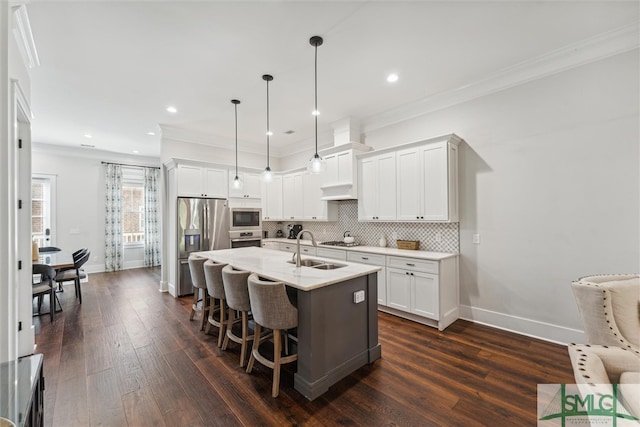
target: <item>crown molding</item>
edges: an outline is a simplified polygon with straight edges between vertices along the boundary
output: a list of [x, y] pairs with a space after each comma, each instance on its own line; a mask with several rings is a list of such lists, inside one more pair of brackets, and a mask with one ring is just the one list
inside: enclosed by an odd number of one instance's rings
[[14, 24], [13, 31], [20, 51], [28, 68], [31, 69], [40, 65], [39, 59], [34, 38], [32, 32], [26, 6], [26, 4], [17, 4], [12, 6], [14, 19]]
[[595, 36], [505, 68], [476, 82], [430, 96], [385, 112], [371, 116], [362, 121], [362, 131], [365, 135], [370, 132], [423, 115], [500, 91], [593, 62], [639, 48], [639, 22], [610, 31]]
[[[220, 148], [229, 150], [233, 149], [233, 142], [228, 138], [218, 134], [204, 132], [186, 129], [174, 126], [163, 124], [159, 124], [161, 131], [161, 140], [167, 139], [182, 142], [204, 145], [211, 147]], [[263, 145], [256, 144], [245, 140], [238, 140], [242, 142], [242, 147], [239, 146], [239, 151], [246, 153], [257, 154], [262, 154], [265, 152]]]
[[161, 166], [160, 158], [145, 156], [128, 155], [120, 153], [90, 148], [85, 148], [37, 142], [32, 142], [32, 149], [34, 152], [82, 158], [103, 161], [107, 161], [127, 163], [133, 163], [144, 166], [155, 167]]
[[[230, 150], [233, 148], [229, 139], [218, 134], [209, 133], [191, 130], [164, 124], [159, 125], [162, 133], [161, 140], [170, 140], [203, 145]], [[307, 138], [287, 145], [278, 147], [271, 144], [270, 149], [270, 155], [276, 158], [281, 158], [311, 150], [313, 149], [315, 141], [313, 138]], [[265, 154], [265, 143], [257, 144], [244, 140], [239, 148], [239, 152], [261, 155]], [[332, 129], [319, 133], [323, 140], [326, 138], [332, 138]], [[332, 145], [319, 145], [319, 150], [331, 146]]]

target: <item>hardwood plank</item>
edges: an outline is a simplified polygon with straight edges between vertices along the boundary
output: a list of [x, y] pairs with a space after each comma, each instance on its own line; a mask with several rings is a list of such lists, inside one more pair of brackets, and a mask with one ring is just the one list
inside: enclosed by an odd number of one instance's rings
[[[58, 381], [55, 396], [55, 405], [52, 412], [53, 418], [52, 424], [55, 426], [75, 426], [82, 427], [90, 425], [87, 400], [87, 391], [86, 378], [83, 374], [82, 376], [74, 376], [64, 380]], [[49, 387], [45, 387], [45, 395], [50, 392]], [[45, 413], [50, 410], [45, 406]]]
[[156, 403], [152, 393], [148, 387], [143, 387], [122, 396], [122, 402], [124, 407], [127, 424], [131, 426], [166, 426], [160, 409]]
[[200, 415], [207, 425], [220, 426], [226, 426], [241, 425], [238, 419], [228, 407], [215, 389], [206, 379], [183, 351], [179, 351], [165, 355], [168, 364], [178, 379], [186, 393]]
[[116, 375], [113, 369], [109, 369], [93, 374], [87, 375], [87, 400], [91, 425], [102, 426], [112, 426], [117, 427], [126, 425], [126, 419], [117, 380]]

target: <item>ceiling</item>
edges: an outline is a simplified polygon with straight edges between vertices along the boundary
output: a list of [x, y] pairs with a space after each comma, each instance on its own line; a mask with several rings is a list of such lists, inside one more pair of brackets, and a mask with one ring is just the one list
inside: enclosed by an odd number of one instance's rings
[[[517, 64], [638, 21], [638, 2], [558, 1], [551, 2], [419, 1], [265, 1], [139, 2], [55, 1], [33, 0], [26, 5], [41, 66], [31, 69], [32, 135], [35, 142], [78, 147], [86, 143], [100, 150], [159, 157], [161, 128], [200, 135], [201, 142], [234, 147], [234, 111], [230, 99], [238, 98], [238, 134], [240, 150], [256, 151], [265, 145], [266, 115], [266, 86], [261, 77], [265, 72], [275, 76], [270, 88], [271, 144], [277, 154], [297, 144], [311, 144], [314, 135], [313, 104], [314, 49], [309, 43], [310, 36], [321, 35], [325, 43], [318, 48], [318, 76], [319, 132], [330, 132], [332, 123], [346, 117], [367, 119], [428, 97], [465, 87]], [[399, 75], [399, 81], [389, 84], [385, 77], [393, 71]], [[165, 110], [170, 104], [179, 110], [173, 115]]]

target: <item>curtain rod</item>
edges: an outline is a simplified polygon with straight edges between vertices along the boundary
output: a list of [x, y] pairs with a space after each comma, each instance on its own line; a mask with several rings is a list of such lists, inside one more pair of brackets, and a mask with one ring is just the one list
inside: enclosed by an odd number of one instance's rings
[[102, 164], [111, 164], [124, 166], [135, 167], [148, 168], [161, 169], [160, 167], [148, 166], [139, 165], [135, 165], [119, 163], [109, 162], [101, 161]]

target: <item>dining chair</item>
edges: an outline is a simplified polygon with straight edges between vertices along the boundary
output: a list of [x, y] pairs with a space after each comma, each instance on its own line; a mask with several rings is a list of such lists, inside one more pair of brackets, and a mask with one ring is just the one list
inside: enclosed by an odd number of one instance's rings
[[80, 281], [88, 276], [82, 267], [88, 260], [91, 253], [88, 249], [83, 252], [77, 251], [78, 255], [74, 257], [74, 266], [72, 269], [59, 271], [56, 274], [54, 280], [59, 283], [70, 281], [74, 281], [76, 296], [79, 300], [80, 304], [82, 303], [82, 298]]
[[[81, 256], [85, 254], [88, 250], [87, 248], [81, 248], [72, 253], [72, 256], [74, 263], [78, 260], [79, 260]], [[70, 270], [74, 270], [76, 266], [72, 266], [70, 267], [65, 267], [56, 269], [56, 274], [57, 274], [64, 271]], [[60, 282], [56, 291], [57, 292], [64, 292], [64, 290], [62, 286], [62, 282]], [[84, 269], [80, 269], [81, 276], [84, 272]], [[77, 291], [76, 294], [77, 296]]]
[[32, 269], [32, 274], [36, 275], [40, 275], [40, 282], [32, 285], [32, 298], [38, 298], [38, 310], [37, 315], [46, 314], [48, 313], [41, 313], [42, 301], [43, 297], [48, 294], [49, 296], [49, 312], [51, 321], [53, 321], [54, 314], [56, 310], [56, 301], [58, 306], [61, 306], [55, 293], [55, 289], [53, 284], [53, 280], [56, 275], [55, 271], [51, 266], [44, 264], [33, 264]]

